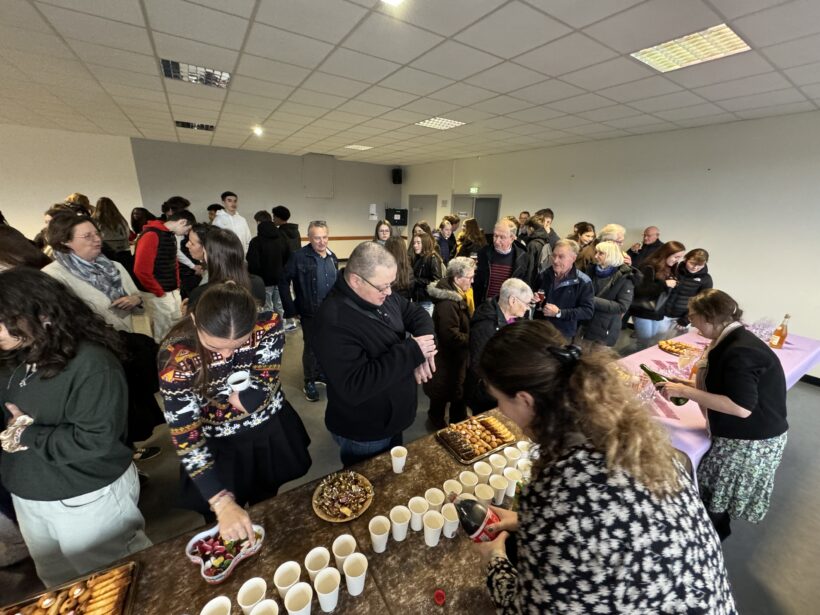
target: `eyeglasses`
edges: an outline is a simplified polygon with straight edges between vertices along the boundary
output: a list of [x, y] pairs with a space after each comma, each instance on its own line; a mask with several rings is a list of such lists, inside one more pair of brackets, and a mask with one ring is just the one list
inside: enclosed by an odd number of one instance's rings
[[357, 276], [381, 294], [387, 294], [392, 291], [395, 281], [394, 281], [383, 287], [376, 286], [366, 278], [356, 273]]
[[76, 239], [81, 239], [87, 241], [97, 238], [101, 238], [101, 233], [97, 231], [92, 232], [82, 235], [78, 235], [73, 238]]

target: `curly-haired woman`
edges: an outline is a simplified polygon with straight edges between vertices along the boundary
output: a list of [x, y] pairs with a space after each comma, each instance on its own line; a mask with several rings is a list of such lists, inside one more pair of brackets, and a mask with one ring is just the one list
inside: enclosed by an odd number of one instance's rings
[[[488, 529], [500, 532], [495, 540], [476, 546], [488, 564], [488, 587], [501, 613], [641, 613], [736, 614], [719, 542], [695, 490], [675, 455], [663, 426], [654, 420], [616, 373], [614, 353], [602, 346], [565, 346], [563, 337], [545, 321], [521, 321], [500, 330], [486, 345], [480, 367], [490, 393], [497, 399], [500, 411], [519, 425], [537, 443], [539, 456], [517, 513], [496, 508], [501, 520]], [[505, 541], [510, 531], [517, 533], [518, 567], [506, 558]]]

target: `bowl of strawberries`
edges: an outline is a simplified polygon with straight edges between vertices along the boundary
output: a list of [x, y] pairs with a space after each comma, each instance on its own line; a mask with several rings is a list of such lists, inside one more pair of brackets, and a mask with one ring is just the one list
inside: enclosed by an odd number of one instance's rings
[[203, 578], [208, 584], [219, 584], [226, 580], [238, 564], [245, 559], [254, 555], [261, 549], [265, 534], [264, 528], [258, 525], [253, 525], [255, 540], [252, 545], [248, 539], [235, 541], [226, 541], [219, 534], [218, 526], [197, 534], [186, 544], [186, 554], [190, 561], [200, 566], [200, 571]]

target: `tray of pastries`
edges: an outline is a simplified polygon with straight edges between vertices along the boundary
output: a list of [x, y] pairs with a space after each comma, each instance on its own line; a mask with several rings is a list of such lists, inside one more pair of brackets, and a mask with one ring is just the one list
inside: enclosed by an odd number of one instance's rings
[[92, 574], [81, 579], [52, 589], [14, 605], [0, 608], [0, 615], [125, 615], [131, 612], [133, 600], [137, 564], [133, 561], [129, 563]]
[[359, 473], [347, 470], [335, 473], [323, 478], [314, 492], [312, 499], [312, 504], [315, 514], [323, 520], [333, 523], [342, 523], [355, 519], [368, 509], [372, 502], [374, 493], [372, 485], [368, 479]]
[[698, 353], [702, 351], [701, 348], [683, 342], [677, 341], [673, 340], [661, 340], [658, 344], [660, 349], [668, 353], [678, 356], [689, 353]]
[[516, 441], [514, 434], [498, 419], [494, 417], [471, 417], [464, 421], [450, 425], [446, 428], [436, 432], [436, 437], [453, 456], [462, 464], [469, 465], [498, 451]]

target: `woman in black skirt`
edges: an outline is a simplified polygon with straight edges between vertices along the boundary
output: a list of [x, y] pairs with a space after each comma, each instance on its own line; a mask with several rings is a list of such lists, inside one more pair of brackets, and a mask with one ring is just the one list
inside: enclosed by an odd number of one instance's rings
[[[218, 520], [220, 533], [226, 540], [253, 539], [250, 517], [243, 507], [275, 496], [282, 484], [304, 475], [312, 464], [308, 451], [310, 440], [301, 420], [284, 397], [278, 377], [285, 339], [280, 316], [274, 312], [258, 313], [255, 300], [245, 288], [231, 281], [209, 287], [202, 295], [193, 311], [173, 328], [161, 345], [160, 360], [160, 386], [165, 405], [165, 416], [181, 461], [182, 505]], [[244, 385], [229, 385], [228, 380], [240, 372], [249, 376]]]

